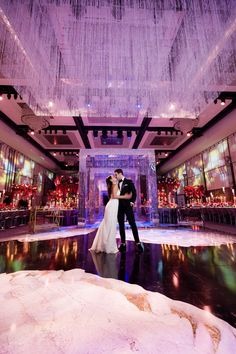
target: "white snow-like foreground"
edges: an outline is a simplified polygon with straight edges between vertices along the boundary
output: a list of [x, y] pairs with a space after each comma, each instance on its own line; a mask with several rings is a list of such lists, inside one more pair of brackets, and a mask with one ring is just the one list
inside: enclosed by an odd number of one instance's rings
[[236, 330], [228, 324], [207, 312], [185, 303], [172, 300], [161, 294], [147, 291], [140, 286], [128, 284], [114, 279], [106, 279], [85, 273], [81, 268], [68, 271], [25, 271], [0, 275], [0, 353], [16, 354], [23, 353], [45, 354], [64, 353], [68, 354], [123, 353], [177, 353], [186, 354], [199, 353], [203, 354], [218, 353], [231, 354], [235, 352], [236, 344]]

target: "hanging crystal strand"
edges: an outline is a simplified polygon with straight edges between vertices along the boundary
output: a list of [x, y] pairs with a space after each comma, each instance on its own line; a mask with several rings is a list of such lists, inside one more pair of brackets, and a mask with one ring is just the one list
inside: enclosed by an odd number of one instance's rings
[[49, 114], [48, 100], [58, 101], [50, 112], [57, 114], [61, 112], [66, 114], [81, 113], [95, 116], [106, 114], [125, 117], [137, 114], [137, 96], [142, 104], [138, 114], [144, 115], [148, 110], [153, 117], [165, 117], [176, 116], [194, 118], [218, 93], [218, 89], [227, 88], [236, 77], [234, 68], [236, 59], [234, 52], [235, 45], [234, 34], [236, 30], [235, 9], [235, 0], [224, 0], [140, 1], [124, 0], [120, 1], [102, 0], [64, 0], [8, 1], [0, 0], [1, 70], [6, 78], [22, 81], [24, 85], [15, 86], [33, 110], [39, 114]]

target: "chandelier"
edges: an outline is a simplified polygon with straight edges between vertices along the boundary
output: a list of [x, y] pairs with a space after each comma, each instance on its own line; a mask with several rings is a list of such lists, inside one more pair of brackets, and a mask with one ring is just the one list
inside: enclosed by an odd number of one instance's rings
[[199, 119], [198, 118], [194, 119], [182, 118], [171, 118], [170, 120], [171, 122], [172, 120], [174, 129], [182, 131], [184, 134], [192, 131], [193, 128], [197, 127], [198, 123], [199, 123]]
[[[235, 0], [149, 0], [143, 1], [79, 0], [14, 0], [8, 1], [0, 0], [0, 63], [2, 76], [11, 81], [19, 94], [38, 116], [47, 115], [46, 110], [51, 99], [55, 103], [50, 109], [50, 114], [58, 116], [86, 115], [90, 117], [136, 117], [147, 113], [154, 118], [167, 117], [194, 118], [223, 91], [229, 91], [231, 83], [236, 79], [236, 11]], [[44, 119], [37, 117], [37, 124], [33, 118], [33, 124], [45, 125]], [[177, 108], [174, 113], [170, 103], [176, 103]]]
[[36, 116], [32, 114], [25, 114], [21, 116], [21, 121], [25, 124], [29, 126], [29, 128], [35, 131], [39, 131], [46, 128], [50, 125], [49, 120], [42, 116]]

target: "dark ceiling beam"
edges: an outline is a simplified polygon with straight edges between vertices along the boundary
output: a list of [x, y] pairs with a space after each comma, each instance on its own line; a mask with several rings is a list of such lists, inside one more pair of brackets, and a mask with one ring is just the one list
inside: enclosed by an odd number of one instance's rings
[[58, 167], [62, 168], [62, 164], [55, 158], [46, 150], [32, 138], [28, 135], [26, 130], [24, 129], [23, 129], [14, 122], [7, 116], [1, 111], [0, 112], [0, 120], [4, 123], [16, 133], [16, 134], [21, 136], [26, 140], [33, 146], [43, 153], [46, 156], [52, 160]]
[[17, 94], [17, 92], [14, 88], [13, 86], [5, 85], [0, 85], [0, 94]]
[[[136, 126], [104, 126], [98, 125], [100, 126], [88, 126], [84, 125], [84, 131], [88, 132], [89, 131], [100, 131], [104, 130], [111, 131], [119, 130], [128, 131], [134, 131], [138, 132], [141, 128], [142, 127]], [[67, 131], [76, 131], [78, 130], [77, 126], [69, 125], [51, 125], [47, 128], [43, 129], [43, 131], [51, 131], [55, 130], [60, 131], [66, 130]], [[151, 132], [156, 132], [160, 131], [165, 132], [181, 132], [172, 127], [161, 127], [155, 126], [157, 127], [149, 127], [145, 130]], [[23, 129], [28, 129], [27, 125], [18, 125]]]
[[153, 118], [145, 117], [144, 117], [139, 131], [134, 142], [132, 149], [136, 149], [138, 148], [141, 141], [150, 123], [152, 119]]
[[226, 91], [224, 91], [220, 93], [218, 97], [220, 99], [228, 99], [235, 100], [236, 98], [236, 92]]
[[129, 126], [85, 126], [85, 129], [88, 131], [100, 131], [104, 130], [111, 131], [117, 130], [128, 131], [139, 131], [140, 127], [136, 126], [135, 127]]
[[91, 149], [91, 146], [88, 138], [86, 129], [83, 123], [82, 117], [80, 116], [74, 116], [73, 118], [76, 125], [78, 131], [80, 135], [86, 149]]
[[[224, 118], [233, 111], [236, 107], [236, 100], [230, 103], [227, 107], [220, 112], [213, 118], [201, 128], [195, 128], [196, 133], [191, 136], [191, 137], [182, 144], [175, 150], [171, 153], [169, 155], [165, 160], [161, 161], [159, 165], [158, 164], [158, 168], [162, 166], [170, 159], [190, 144], [196, 139], [200, 136], [201, 136], [208, 130]], [[194, 133], [194, 129], [193, 128], [193, 133]]]
[[45, 148], [45, 150], [47, 150], [49, 152], [74, 152], [78, 153], [81, 151], [78, 149], [71, 149], [55, 148], [56, 149], [48, 148], [50, 149]]

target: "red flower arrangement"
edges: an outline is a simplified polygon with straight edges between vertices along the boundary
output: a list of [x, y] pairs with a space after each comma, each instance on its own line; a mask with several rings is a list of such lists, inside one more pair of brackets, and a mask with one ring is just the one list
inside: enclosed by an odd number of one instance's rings
[[79, 181], [78, 177], [74, 176], [57, 176], [54, 182], [56, 189], [55, 191], [50, 191], [49, 194], [49, 199], [59, 201], [57, 200], [62, 199], [64, 201], [68, 196], [72, 198], [76, 196], [78, 189], [78, 185]]
[[199, 199], [203, 197], [205, 193], [205, 190], [203, 185], [197, 185], [195, 186], [188, 186], [184, 187], [184, 192], [186, 197], [190, 199]]
[[180, 185], [178, 178], [166, 177], [161, 177], [158, 181], [158, 191], [160, 192], [164, 192], [168, 194], [169, 193], [176, 192]]
[[13, 196], [17, 194], [20, 194], [22, 198], [23, 197], [28, 198], [37, 193], [37, 186], [35, 186], [28, 184], [17, 184], [19, 185], [13, 184], [12, 187], [12, 192]]

